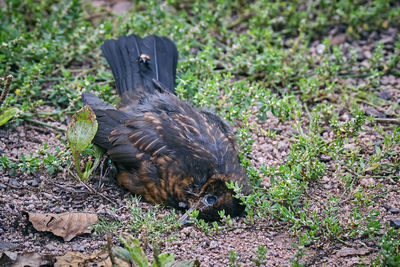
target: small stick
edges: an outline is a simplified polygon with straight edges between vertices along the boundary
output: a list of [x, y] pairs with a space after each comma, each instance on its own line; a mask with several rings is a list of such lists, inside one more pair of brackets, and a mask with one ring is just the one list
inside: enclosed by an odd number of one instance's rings
[[117, 266], [114, 255], [112, 251], [112, 247], [111, 234], [109, 233], [107, 233], [107, 238], [106, 236], [107, 242], [107, 248], [108, 252], [111, 262], [112, 266]]
[[[8, 75], [6, 78], [6, 83], [5, 81], [4, 89], [0, 96], [0, 107], [1, 107], [5, 99], [8, 94], [10, 85], [13, 78], [13, 76], [12, 75]], [[1, 82], [5, 79], [3, 78], [2, 77]]]
[[391, 118], [374, 118], [375, 121], [379, 123], [395, 124], [400, 125], [400, 121], [399, 119]]
[[54, 126], [50, 124], [37, 120], [25, 117], [24, 116], [24, 120], [32, 123], [47, 127], [52, 128], [58, 131], [63, 132], [65, 131], [65, 129], [60, 127]]

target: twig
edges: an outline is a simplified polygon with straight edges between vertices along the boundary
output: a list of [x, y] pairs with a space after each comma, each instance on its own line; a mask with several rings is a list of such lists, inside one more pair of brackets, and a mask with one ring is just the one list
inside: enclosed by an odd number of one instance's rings
[[[1, 107], [5, 99], [8, 94], [10, 85], [12, 81], [13, 77], [12, 75], [8, 75], [6, 78], [6, 80], [3, 91], [0, 96], [0, 107]], [[3, 77], [0, 82], [1, 83], [4, 79]]]
[[107, 238], [106, 236], [107, 244], [107, 249], [111, 262], [112, 266], [117, 266], [114, 255], [112, 252], [112, 244], [111, 237], [110, 233], [107, 233]]
[[247, 12], [239, 16], [239, 18], [227, 26], [227, 29], [231, 29], [239, 25], [243, 22], [249, 19], [254, 14], [251, 12], [247, 11]]
[[75, 178], [79, 180], [81, 184], [87, 188], [90, 192], [102, 197], [108, 201], [116, 206], [118, 206], [118, 203], [117, 203], [109, 198], [105, 196], [99, 192], [90, 187], [84, 183], [77, 177], [71, 172], [71, 173]]
[[156, 264], [157, 267], [161, 267], [162, 266], [160, 262], [159, 254], [159, 250], [158, 245], [156, 242], [157, 241], [154, 241], [153, 246], [153, 252], [154, 260]]
[[37, 124], [43, 126], [55, 129], [59, 131], [63, 132], [66, 130], [63, 128], [59, 128], [61, 127], [54, 126], [50, 124], [37, 120], [26, 117], [24, 117], [24, 120], [29, 122]]
[[374, 118], [375, 121], [379, 123], [395, 124], [400, 125], [400, 121], [399, 119], [389, 118]]

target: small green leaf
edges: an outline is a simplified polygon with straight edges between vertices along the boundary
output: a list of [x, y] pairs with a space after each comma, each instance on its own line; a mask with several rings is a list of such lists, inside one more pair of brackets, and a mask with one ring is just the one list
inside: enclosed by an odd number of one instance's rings
[[4, 125], [5, 123], [11, 119], [16, 116], [19, 111], [19, 109], [15, 107], [13, 107], [4, 111], [0, 116], [0, 126]]
[[91, 142], [95, 135], [97, 131], [98, 125], [95, 114], [91, 108], [87, 105], [80, 110], [72, 117], [67, 129], [66, 134], [70, 147], [73, 153], [77, 153], [78, 154], [84, 151], [88, 146]]
[[[164, 253], [163, 253], [158, 256], [161, 266], [165, 266], [169, 263], [174, 261], [174, 255], [171, 253], [166, 253], [168, 252]], [[154, 260], [152, 264], [152, 267], [157, 267], [157, 262]]]
[[134, 238], [133, 243], [134, 243], [132, 248], [130, 250], [131, 255], [137, 264], [141, 267], [148, 267], [148, 259], [143, 249], [140, 247], [139, 240], [135, 239]]
[[128, 250], [124, 248], [120, 247], [118, 247], [113, 249], [113, 253], [118, 257], [127, 262], [129, 262], [133, 259]]
[[67, 129], [66, 134], [69, 145], [72, 152], [75, 167], [81, 180], [85, 181], [87, 177], [89, 177], [91, 172], [90, 169], [91, 165], [86, 167], [86, 170], [83, 174], [80, 167], [80, 154], [88, 147], [95, 135], [97, 131], [98, 125], [95, 114], [91, 108], [87, 105], [73, 115]]

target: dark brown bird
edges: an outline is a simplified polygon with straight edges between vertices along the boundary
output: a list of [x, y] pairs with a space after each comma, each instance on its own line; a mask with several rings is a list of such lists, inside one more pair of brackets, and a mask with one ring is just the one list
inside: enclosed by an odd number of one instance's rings
[[149, 203], [160, 203], [180, 209], [199, 209], [199, 217], [208, 220], [219, 220], [218, 211], [225, 209], [226, 215], [239, 216], [244, 209], [239, 200], [232, 196], [233, 192], [227, 188], [226, 182], [237, 182], [243, 189], [243, 193], [248, 193], [250, 189], [246, 175], [241, 168], [237, 152], [237, 146], [231, 128], [220, 118], [212, 112], [198, 109], [174, 95], [175, 80], [178, 52], [173, 42], [167, 38], [154, 35], [141, 38], [133, 34], [129, 36], [122, 36], [117, 40], [106, 40], [102, 46], [102, 52], [111, 67], [121, 101], [118, 109], [102, 101], [96, 96], [90, 93], [83, 93], [83, 101], [91, 107], [97, 116], [98, 130], [94, 139], [94, 143], [104, 148], [118, 168], [118, 182], [135, 194], [140, 195]]

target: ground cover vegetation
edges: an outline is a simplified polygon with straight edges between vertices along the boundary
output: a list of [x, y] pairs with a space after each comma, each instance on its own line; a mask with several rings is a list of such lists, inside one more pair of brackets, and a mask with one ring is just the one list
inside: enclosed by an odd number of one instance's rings
[[[175, 1], [123, 2], [38, 0], [34, 1], [0, 1], [0, 77], [13, 76], [9, 91], [0, 108], [0, 212], [0, 251], [10, 250], [22, 254], [28, 252], [58, 256], [72, 250], [88, 255], [96, 251], [108, 249], [108, 258], [115, 263], [113, 257], [145, 266], [151, 261], [155, 267], [169, 264], [198, 265], [283, 265], [302, 266], [341, 265], [400, 266], [400, 165], [400, 42], [399, 38], [400, 4], [396, 1], [383, 0], [367, 1]], [[66, 126], [73, 114], [82, 107], [80, 96], [83, 92], [94, 92], [107, 102], [117, 105], [119, 100], [114, 88], [113, 77], [99, 48], [103, 40], [128, 33], [165, 35], [174, 40], [180, 53], [176, 85], [177, 95], [198, 107], [213, 110], [233, 126], [240, 148], [240, 157], [253, 185], [252, 194], [243, 196], [236, 184], [230, 184], [246, 207], [247, 216], [232, 219], [221, 212], [221, 222], [207, 223], [193, 215], [193, 225], [183, 227], [176, 223], [180, 214], [171, 209], [147, 204], [118, 186], [113, 178], [113, 168], [106, 156], [98, 162], [99, 167], [83, 182], [79, 181], [65, 134]], [[84, 211], [97, 213], [100, 217], [91, 235], [77, 237], [70, 242], [65, 242], [48, 233], [38, 232], [29, 223], [25, 212], [65, 212]], [[92, 145], [83, 151], [80, 159], [83, 170], [98, 154]], [[130, 6], [123, 13], [115, 6], [123, 4]], [[0, 87], [5, 92], [5, 80]]]

